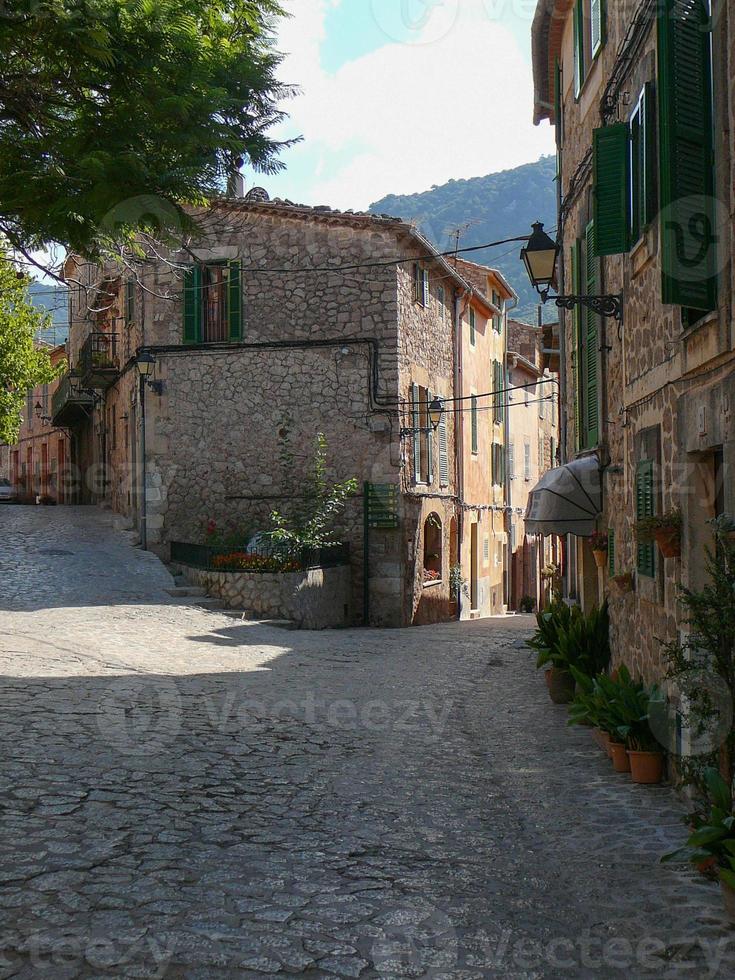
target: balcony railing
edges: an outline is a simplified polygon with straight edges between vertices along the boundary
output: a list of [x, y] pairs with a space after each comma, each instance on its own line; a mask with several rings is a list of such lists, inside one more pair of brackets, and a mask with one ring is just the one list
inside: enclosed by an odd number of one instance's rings
[[107, 389], [116, 379], [120, 369], [119, 358], [118, 335], [114, 333], [94, 332], [87, 337], [81, 349], [79, 365], [81, 377], [84, 387], [92, 389]]
[[86, 390], [79, 375], [75, 373], [67, 373], [61, 379], [52, 397], [52, 425], [71, 428], [88, 418], [94, 405], [94, 397], [91, 391]]

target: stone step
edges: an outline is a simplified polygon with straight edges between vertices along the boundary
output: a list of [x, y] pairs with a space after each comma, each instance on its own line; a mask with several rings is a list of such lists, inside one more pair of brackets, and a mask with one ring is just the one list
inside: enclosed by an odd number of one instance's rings
[[207, 592], [204, 588], [185, 584], [181, 584], [175, 579], [175, 587], [167, 590], [168, 594], [174, 597], [203, 597], [207, 596]]

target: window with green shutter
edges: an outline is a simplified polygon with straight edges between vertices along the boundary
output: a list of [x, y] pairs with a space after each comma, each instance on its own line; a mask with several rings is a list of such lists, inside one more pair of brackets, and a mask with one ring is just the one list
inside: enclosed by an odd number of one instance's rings
[[479, 450], [479, 437], [478, 414], [478, 399], [476, 395], [471, 395], [471, 450], [473, 454], [477, 454]]
[[579, 96], [586, 75], [585, 58], [585, 43], [584, 45], [585, 31], [584, 4], [583, 0], [577, 0], [574, 9], [574, 85], [575, 99]]
[[[637, 466], [635, 491], [636, 497], [636, 516], [639, 521], [655, 515], [654, 482], [653, 478], [654, 470], [653, 460], [641, 460]], [[651, 542], [638, 542], [637, 549], [637, 571], [644, 576], [651, 577], [655, 576], [655, 545]]]
[[648, 82], [644, 87], [631, 115], [630, 124], [630, 238], [631, 245], [638, 240], [655, 216], [657, 207], [657, 188], [655, 168], [656, 151], [655, 146], [655, 88], [653, 82]]
[[228, 324], [230, 341], [239, 341], [242, 337], [242, 296], [241, 273], [241, 264], [239, 260], [233, 260], [228, 263]]
[[608, 529], [608, 571], [610, 576], [614, 577], [616, 573], [615, 538], [615, 532], [613, 528]]
[[184, 311], [183, 340], [184, 344], [197, 344], [202, 342], [202, 268], [198, 265], [188, 266], [184, 273]]
[[469, 311], [470, 344], [474, 346], [476, 342], [476, 316], [474, 308], [471, 307]]
[[590, 0], [590, 42], [592, 57], [593, 59], [603, 46], [606, 39], [606, 0]]
[[494, 404], [494, 409], [493, 414], [495, 423], [499, 424], [505, 421], [505, 401], [506, 397], [503, 364], [496, 360], [493, 363], [493, 378]]
[[[599, 317], [590, 309], [584, 308], [583, 315], [585, 330], [583, 368], [584, 381], [582, 407], [583, 448], [590, 449], [596, 447], [599, 441], [599, 372], [598, 368], [599, 348]], [[599, 279], [595, 240], [596, 230], [593, 221], [586, 228], [584, 265], [586, 294], [599, 294]]]
[[[575, 431], [574, 436], [575, 449], [579, 451], [582, 447], [582, 429], [581, 420], [582, 398], [582, 380], [583, 374], [581, 360], [582, 349], [581, 336], [582, 315], [580, 305], [575, 305], [572, 315], [572, 346], [573, 402]], [[572, 247], [571, 258], [571, 264], [572, 292], [576, 295], [582, 294], [582, 257], [581, 241], [577, 239]]]
[[561, 178], [562, 168], [562, 149], [564, 141], [564, 127], [563, 114], [562, 69], [558, 58], [555, 63], [554, 96], [554, 103], [555, 109], [554, 118], [557, 149], [556, 166], [557, 164], [556, 174], [557, 178]]
[[708, 0], [659, 0], [657, 21], [658, 33], [659, 180], [661, 213], [662, 301], [707, 312], [716, 306], [716, 249], [713, 210], [714, 178], [711, 41]]
[[624, 122], [596, 129], [593, 134], [593, 180], [594, 224], [597, 256], [624, 253], [629, 247], [629, 128]]

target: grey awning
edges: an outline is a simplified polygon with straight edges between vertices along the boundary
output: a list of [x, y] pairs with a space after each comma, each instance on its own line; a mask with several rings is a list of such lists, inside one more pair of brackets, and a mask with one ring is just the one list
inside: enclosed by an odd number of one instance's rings
[[600, 465], [597, 456], [589, 456], [571, 462], [546, 473], [530, 494], [525, 521], [526, 534], [551, 534], [564, 535], [570, 533], [587, 538], [595, 531], [597, 518], [602, 510], [602, 489]]

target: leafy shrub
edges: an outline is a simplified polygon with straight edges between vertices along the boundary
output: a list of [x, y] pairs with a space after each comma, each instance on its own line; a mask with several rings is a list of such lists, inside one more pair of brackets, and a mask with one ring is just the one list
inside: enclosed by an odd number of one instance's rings
[[586, 616], [578, 606], [573, 607], [557, 600], [547, 610], [537, 614], [537, 631], [527, 644], [538, 653], [537, 667], [541, 668], [549, 664], [560, 669], [574, 668], [591, 677], [607, 669], [610, 661], [609, 618], [607, 602], [600, 608], [594, 608]]

